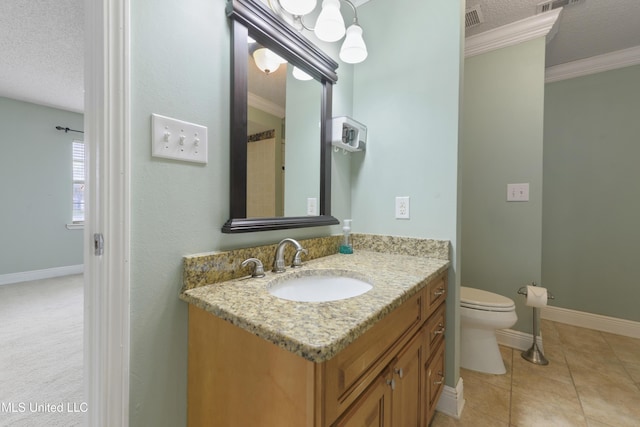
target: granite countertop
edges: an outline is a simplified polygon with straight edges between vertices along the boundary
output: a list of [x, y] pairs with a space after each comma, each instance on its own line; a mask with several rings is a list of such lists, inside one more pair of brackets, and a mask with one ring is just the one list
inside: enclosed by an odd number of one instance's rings
[[[449, 260], [365, 251], [361, 250], [349, 255], [337, 254], [311, 260], [304, 263], [303, 267], [295, 269], [288, 267], [286, 272], [277, 274], [268, 271], [263, 278], [246, 277], [185, 290], [180, 295], [181, 299], [302, 357], [313, 362], [322, 362], [328, 360], [346, 347], [377, 322], [420, 290], [428, 281], [448, 268]], [[344, 270], [348, 275], [368, 281], [374, 288], [362, 295], [342, 300], [326, 302], [298, 302], [286, 300], [273, 296], [267, 290], [271, 281], [281, 281], [287, 276], [319, 273], [333, 275]]]

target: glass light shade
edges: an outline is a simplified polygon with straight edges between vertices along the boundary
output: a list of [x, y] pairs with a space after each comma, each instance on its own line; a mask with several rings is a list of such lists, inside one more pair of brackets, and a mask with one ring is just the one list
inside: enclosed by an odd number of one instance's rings
[[315, 28], [315, 34], [320, 40], [328, 42], [334, 42], [339, 40], [345, 35], [345, 26], [344, 21], [340, 12], [340, 4], [339, 0], [323, 0], [321, 12], [317, 20]]
[[359, 63], [365, 60], [368, 54], [366, 46], [362, 36], [362, 28], [355, 23], [346, 29], [346, 36], [340, 51], [339, 56], [342, 61], [352, 64]]
[[316, 5], [316, 0], [279, 0], [280, 5], [288, 12], [294, 15], [300, 16], [305, 15], [311, 12], [315, 9]]
[[264, 48], [261, 48], [254, 51], [253, 56], [255, 62], [259, 69], [267, 74], [269, 74], [277, 70], [281, 63], [282, 58], [277, 55], [268, 49]]
[[295, 66], [294, 65], [292, 72], [293, 77], [297, 79], [297, 80], [306, 81], [311, 80], [314, 78], [308, 74], [304, 71]]

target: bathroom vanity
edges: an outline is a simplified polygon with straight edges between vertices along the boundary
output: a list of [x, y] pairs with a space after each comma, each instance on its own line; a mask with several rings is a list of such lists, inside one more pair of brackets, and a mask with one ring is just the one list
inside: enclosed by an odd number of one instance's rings
[[[444, 381], [444, 342], [448, 260], [386, 253], [358, 251], [352, 255], [331, 255], [309, 261], [300, 269], [289, 269], [284, 273], [269, 273], [263, 278], [240, 278], [184, 290], [179, 297], [189, 303], [188, 425], [193, 426], [313, 426], [317, 427], [374, 425], [379, 426], [427, 426], [433, 415]], [[365, 294], [342, 300], [316, 303], [289, 301], [270, 295], [268, 287], [283, 276], [304, 274], [353, 275], [370, 283], [374, 287]]]

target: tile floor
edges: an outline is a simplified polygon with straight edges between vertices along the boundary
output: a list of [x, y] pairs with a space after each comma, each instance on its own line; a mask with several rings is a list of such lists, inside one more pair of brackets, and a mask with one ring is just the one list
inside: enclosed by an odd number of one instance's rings
[[541, 325], [545, 357], [551, 362], [546, 366], [535, 365], [523, 359], [520, 351], [505, 347], [500, 347], [507, 370], [506, 375], [492, 375], [461, 369], [466, 403], [460, 421], [437, 412], [430, 427], [468, 426], [479, 427], [486, 426], [495, 427], [527, 426], [538, 427], [561, 426], [614, 427], [640, 427], [640, 340], [544, 320]]

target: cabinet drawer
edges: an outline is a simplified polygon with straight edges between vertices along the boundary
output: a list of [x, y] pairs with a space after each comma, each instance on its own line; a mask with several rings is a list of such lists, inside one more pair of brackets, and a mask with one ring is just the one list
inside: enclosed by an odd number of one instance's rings
[[446, 299], [447, 293], [447, 274], [445, 272], [427, 284], [426, 288], [426, 294], [425, 298], [426, 302], [424, 308], [425, 309], [424, 318], [428, 318], [441, 303]]
[[408, 300], [386, 317], [377, 323], [373, 327], [344, 350], [325, 363], [326, 395], [326, 411], [328, 420], [334, 419], [353, 402], [356, 398], [390, 362], [401, 345], [405, 344], [421, 324], [421, 316], [424, 294], [419, 292]]
[[429, 350], [436, 348], [438, 344], [442, 341], [445, 333], [445, 327], [446, 311], [445, 313], [446, 305], [442, 303], [440, 306], [427, 322], [426, 327], [428, 335], [427, 341]]

